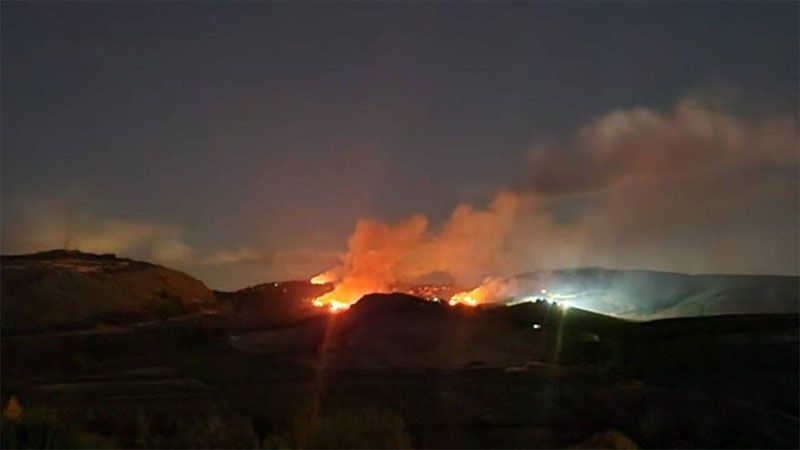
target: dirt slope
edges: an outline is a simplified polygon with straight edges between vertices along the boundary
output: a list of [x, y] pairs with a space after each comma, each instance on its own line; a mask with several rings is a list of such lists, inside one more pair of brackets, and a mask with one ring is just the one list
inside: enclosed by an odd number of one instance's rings
[[96, 255], [73, 251], [56, 250], [34, 254], [2, 257], [2, 315], [1, 320], [3, 333], [91, 327], [101, 324], [114, 324], [159, 319], [193, 312], [216, 303], [214, 295], [203, 283], [184, 273], [147, 263], [105, 255]]

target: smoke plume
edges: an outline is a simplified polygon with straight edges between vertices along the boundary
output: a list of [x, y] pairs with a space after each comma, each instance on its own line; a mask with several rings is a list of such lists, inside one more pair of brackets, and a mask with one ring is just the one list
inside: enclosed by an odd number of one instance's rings
[[640, 108], [612, 112], [587, 123], [568, 143], [536, 145], [523, 156], [528, 168], [525, 187], [500, 191], [486, 207], [459, 204], [441, 227], [432, 227], [424, 216], [417, 214], [394, 224], [362, 219], [356, 226], [341, 264], [324, 274], [326, 281], [338, 281], [336, 289], [326, 297], [348, 303], [356, 300], [362, 293], [386, 291], [395, 283], [420, 281], [443, 275], [460, 285], [473, 285], [488, 277], [541, 269], [592, 266], [702, 272], [798, 274], [798, 205], [798, 135], [796, 121], [790, 117], [741, 117], [691, 98], [682, 100], [669, 112]]

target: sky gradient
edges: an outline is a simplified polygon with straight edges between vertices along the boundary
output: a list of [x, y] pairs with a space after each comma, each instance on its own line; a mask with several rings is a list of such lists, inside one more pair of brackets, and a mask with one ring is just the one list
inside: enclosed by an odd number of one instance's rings
[[[486, 206], [501, 189], [532, 197], [560, 224], [590, 216], [582, 206], [620, 182], [620, 173], [640, 173], [652, 178], [687, 167], [707, 168], [684, 199], [701, 202], [693, 209], [664, 210], [682, 217], [734, 199], [733, 186], [767, 195], [751, 201], [765, 208], [762, 214], [718, 213], [739, 227], [730, 234], [753, 244], [735, 256], [770, 253], [748, 265], [731, 266], [727, 252], [686, 270], [797, 273], [797, 162], [791, 151], [797, 143], [799, 9], [797, 3], [524, 4], [402, 3], [47, 3], [2, 3], [2, 130], [1, 143], [2, 253], [18, 253], [60, 246], [124, 254], [187, 270], [213, 287], [229, 289], [276, 279], [305, 277], [334, 265], [356, 223], [364, 217], [393, 222], [421, 212], [435, 231], [460, 203]], [[562, 265], [596, 263], [610, 266], [677, 269], [688, 264], [648, 263], [654, 238], [672, 248], [703, 248], [708, 230], [720, 229], [716, 222], [699, 220], [632, 246], [630, 259], [613, 251], [599, 260], [571, 255], [552, 259]], [[628, 140], [607, 151], [580, 141], [581, 131], [594, 126], [594, 143], [603, 140], [615, 117], [648, 146], [677, 154], [674, 136], [685, 136], [710, 158], [641, 158]], [[735, 151], [721, 153], [685, 132], [697, 121], [725, 127], [720, 133]], [[633, 210], [645, 202], [620, 194], [606, 211]], [[720, 156], [734, 174], [752, 168], [740, 178], [710, 176]], [[515, 256], [510, 270], [531, 270]], [[513, 234], [525, 236], [526, 214]], [[660, 226], [637, 218], [629, 226]], [[653, 192], [665, 193], [666, 185], [649, 184]], [[599, 154], [619, 155], [620, 160], [604, 160]], [[741, 154], [771, 154], [755, 160]]]

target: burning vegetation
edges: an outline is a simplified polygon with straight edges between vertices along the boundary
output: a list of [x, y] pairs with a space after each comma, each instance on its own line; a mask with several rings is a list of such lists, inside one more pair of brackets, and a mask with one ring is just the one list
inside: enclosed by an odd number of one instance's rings
[[503, 266], [501, 256], [521, 203], [519, 194], [501, 191], [485, 209], [463, 204], [454, 210], [449, 219], [439, 230], [430, 230], [427, 218], [418, 214], [394, 224], [371, 220], [360, 220], [348, 242], [348, 250], [339, 265], [310, 279], [313, 284], [334, 283], [332, 291], [313, 300], [314, 306], [330, 308], [332, 312], [343, 310], [366, 294], [377, 293], [404, 292], [434, 301], [453, 301], [473, 306], [479, 304], [479, 300], [468, 300], [457, 294], [460, 289], [453, 287], [474, 285]]
[[[669, 111], [641, 108], [613, 111], [588, 122], [570, 140], [534, 147], [525, 155], [531, 169], [529, 183], [499, 191], [485, 208], [461, 203], [441, 226], [433, 230], [426, 217], [418, 213], [393, 224], [371, 219], [359, 220], [348, 242], [348, 249], [339, 265], [313, 278], [312, 283], [333, 283], [334, 290], [314, 300], [315, 305], [341, 311], [367, 293], [410, 292], [401, 286], [434, 284], [478, 287], [435, 297], [453, 304], [476, 305], [489, 302], [503, 302], [531, 291], [517, 288], [508, 278], [489, 278], [557, 267], [644, 267], [665, 271], [720, 272], [763, 272], [767, 268], [747, 266], [750, 261], [760, 261], [763, 254], [788, 255], [781, 267], [796, 267], [796, 257], [782, 250], [797, 247], [797, 220], [786, 220], [786, 212], [796, 205], [797, 136], [793, 119], [780, 116], [758, 119], [739, 116], [692, 96], [681, 100]], [[697, 216], [696, 204], [704, 204], [704, 217]], [[754, 229], [769, 229], [775, 232], [753, 235]], [[711, 243], [702, 247], [691, 244], [698, 241]], [[607, 301], [594, 296], [591, 302]]]

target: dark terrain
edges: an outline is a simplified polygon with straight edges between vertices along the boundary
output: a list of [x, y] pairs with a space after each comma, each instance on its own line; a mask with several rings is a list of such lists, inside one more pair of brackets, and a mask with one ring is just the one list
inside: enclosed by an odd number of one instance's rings
[[213, 308], [218, 303], [213, 293], [201, 282], [183, 273], [149, 263], [116, 257], [112, 254], [96, 255], [76, 251], [54, 250], [30, 255], [2, 256], [2, 328], [4, 334], [72, 329], [85, 329], [103, 325], [125, 324], [166, 318], [198, 312], [206, 308]]
[[[144, 263], [80, 254], [53, 253], [48, 256], [3, 258], [2, 405], [14, 397], [22, 407], [21, 418], [4, 417], [3, 447], [12, 447], [8, 423], [24, 421], [42, 411], [57, 415], [59, 421], [93, 436], [99, 447], [337, 447], [526, 448], [630, 446], [653, 448], [798, 448], [799, 351], [797, 314], [730, 315], [634, 322], [573, 308], [564, 309], [542, 301], [511, 306], [453, 307], [403, 294], [369, 294], [343, 314], [329, 314], [309, 306], [307, 300], [331, 288], [302, 282], [270, 283], [231, 293], [206, 294], [201, 282], [169, 282], [176, 272]], [[33, 321], [45, 302], [67, 302], [59, 320]], [[75, 321], [66, 316], [85, 295], [99, 311], [84, 309]], [[135, 299], [127, 297], [128, 282], [153, 286]], [[163, 300], [181, 308], [153, 307]]]
[[745, 275], [689, 274], [640, 270], [615, 270], [596, 268], [578, 268], [520, 274], [503, 280], [509, 292], [521, 297], [539, 292], [540, 288], [547, 288], [550, 292], [566, 296], [586, 308], [600, 313], [639, 320], [731, 314], [776, 313], [800, 313], [800, 278], [793, 276], [761, 275]]

